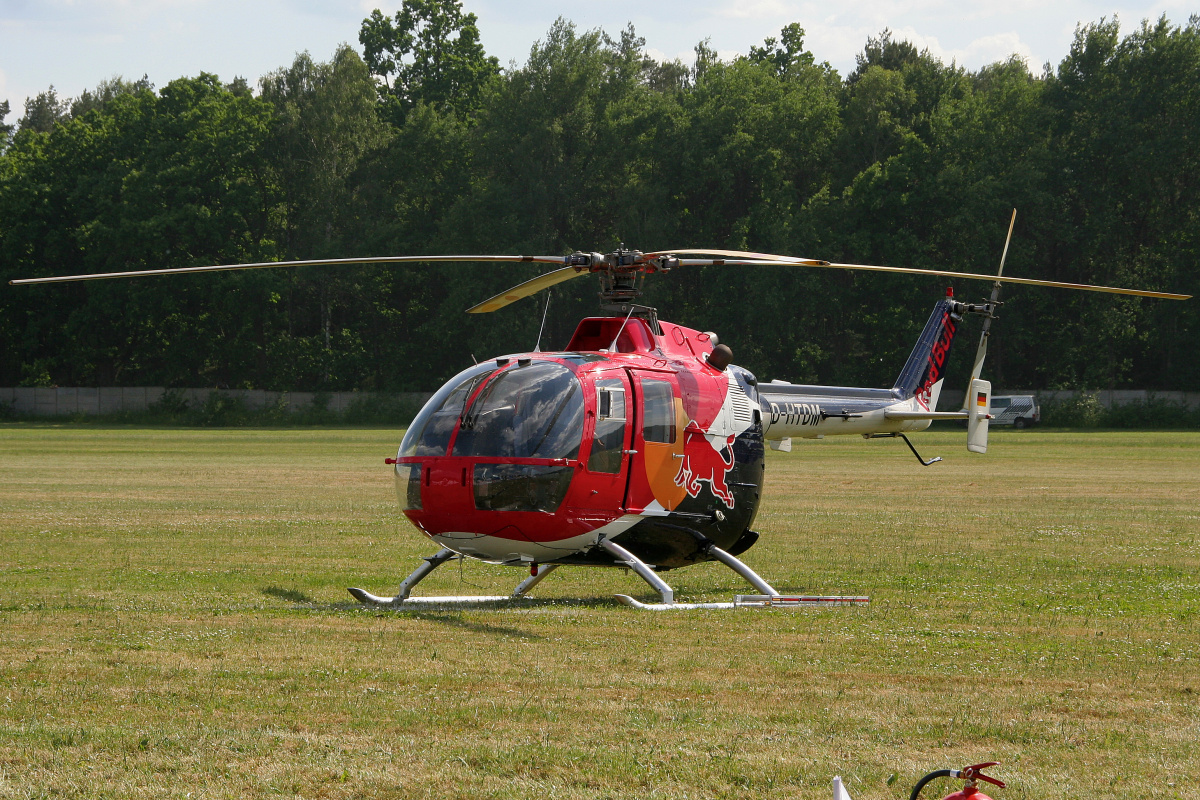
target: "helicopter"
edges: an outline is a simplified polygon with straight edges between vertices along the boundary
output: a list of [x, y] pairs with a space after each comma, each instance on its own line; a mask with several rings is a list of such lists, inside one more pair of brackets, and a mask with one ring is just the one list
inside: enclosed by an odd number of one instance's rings
[[[558, 267], [467, 309], [468, 313], [492, 312], [568, 280], [589, 274], [599, 276], [602, 316], [583, 318], [563, 351], [508, 354], [475, 364], [451, 378], [428, 400], [407, 429], [391, 464], [399, 505], [411, 524], [438, 546], [387, 598], [355, 587], [347, 590], [362, 604], [395, 608], [421, 602], [478, 602], [523, 599], [546, 576], [563, 565], [629, 568], [660, 595], [656, 604], [616, 595], [626, 605], [653, 610], [867, 603], [866, 596], [784, 596], [739, 558], [761, 538], [752, 527], [762, 498], [766, 449], [790, 450], [791, 439], [846, 435], [901, 438], [925, 467], [942, 459], [923, 459], [906, 435], [939, 420], [966, 420], [968, 451], [986, 453], [991, 387], [981, 373], [1002, 282], [1076, 289], [1167, 299], [1189, 299], [1187, 295], [1002, 276], [1015, 210], [997, 275], [853, 264], [737, 250], [683, 249], [644, 252], [623, 247], [607, 253], [577, 251], [565, 256], [491, 255], [386, 256], [206, 266], [13, 280], [13, 285], [296, 266], [436, 262], [550, 263]], [[647, 276], [698, 266], [814, 267], [905, 273], [992, 281], [992, 295], [983, 303], [962, 303], [951, 292], [937, 302], [893, 386], [885, 389], [759, 382], [751, 372], [732, 363], [733, 351], [714, 334], [659, 319], [656, 309], [636, 303]], [[508, 597], [412, 597], [413, 588], [442, 564], [461, 557], [530, 570]], [[757, 591], [724, 603], [679, 603], [660, 573], [714, 560], [732, 569]], [[936, 411], [950, 349], [967, 315], [982, 316], [983, 327], [963, 409]]]

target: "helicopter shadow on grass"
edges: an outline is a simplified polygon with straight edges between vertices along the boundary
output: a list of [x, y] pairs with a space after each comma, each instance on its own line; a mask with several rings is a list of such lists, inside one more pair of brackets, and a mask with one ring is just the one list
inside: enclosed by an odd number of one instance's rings
[[289, 602], [311, 605], [315, 604], [314, 600], [304, 593], [294, 589], [288, 589], [273, 585], [261, 589], [261, 594], [271, 597]]
[[412, 619], [435, 623], [448, 627], [474, 633], [480, 633], [507, 638], [511, 637], [538, 641], [545, 640], [544, 636], [510, 626], [494, 625], [465, 618], [461, 608], [456, 614], [454, 609], [441, 608], [434, 609], [401, 609], [381, 611], [376, 615], [397, 614]]
[[356, 602], [330, 603], [305, 602], [306, 607], [312, 610], [340, 613], [369, 613], [375, 617], [399, 617], [436, 623], [466, 631], [504, 637], [517, 637], [529, 640], [542, 640], [547, 638], [519, 628], [479, 621], [467, 617], [466, 612], [473, 611], [490, 612], [521, 611], [525, 612], [555, 610], [580, 609], [612, 610], [621, 608], [621, 604], [610, 595], [574, 598], [534, 599], [530, 598], [514, 600], [506, 599], [467, 603], [448, 601], [441, 603], [430, 601], [414, 603], [394, 608], [365, 606]]
[[[544, 638], [513, 627], [491, 625], [464, 619], [462, 612], [468, 610], [460, 604], [427, 604], [395, 608], [370, 608], [354, 602], [334, 603], [320, 603], [302, 592], [275, 586], [267, 586], [260, 591], [264, 595], [295, 604], [292, 609], [340, 614], [347, 612], [370, 612], [377, 617], [392, 615], [438, 623], [477, 633], [484, 633], [507, 637], [511, 636], [527, 639], [539, 639]], [[508, 608], [530, 609], [538, 605], [542, 606], [556, 604], [549, 601], [530, 601], [497, 601], [472, 605], [470, 608], [488, 610], [504, 610]]]

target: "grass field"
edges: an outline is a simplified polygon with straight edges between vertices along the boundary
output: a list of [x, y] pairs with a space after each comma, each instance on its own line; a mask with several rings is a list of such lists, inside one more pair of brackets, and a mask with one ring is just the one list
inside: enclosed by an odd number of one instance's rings
[[[520, 608], [383, 612], [354, 605], [344, 587], [355, 585], [386, 595], [431, 547], [399, 515], [385, 458], [400, 438], [391, 430], [193, 430], [0, 425], [0, 797], [609, 798], [829, 798], [831, 777], [841, 774], [855, 799], [902, 798], [925, 771], [994, 759], [1009, 788], [987, 792], [1000, 799], [1194, 797], [1200, 748], [1200, 434], [995, 432], [986, 458], [966, 454], [961, 432], [917, 436], [924, 456], [944, 455], [946, 462], [923, 469], [898, 441], [800, 441], [792, 454], [769, 454], [767, 494], [756, 525], [764, 538], [743, 558], [781, 591], [872, 595], [870, 608], [637, 612], [612, 601], [614, 591], [654, 599], [637, 577], [615, 570], [559, 569]], [[420, 586], [418, 594], [506, 594], [525, 573], [470, 562], [448, 565]], [[666, 575], [681, 600], [726, 599], [748, 590], [727, 569], [709, 564]], [[926, 789], [938, 798], [957, 786], [947, 780]]]

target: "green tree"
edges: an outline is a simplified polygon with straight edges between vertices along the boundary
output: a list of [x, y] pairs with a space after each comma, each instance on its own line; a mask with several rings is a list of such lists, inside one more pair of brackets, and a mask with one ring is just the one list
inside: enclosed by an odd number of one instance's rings
[[94, 91], [86, 90], [77, 98], [69, 101], [69, 113], [72, 118], [79, 117], [94, 109], [101, 108], [105, 106], [118, 96], [126, 94], [135, 94], [143, 90], [152, 90], [153, 86], [145, 74], [141, 79], [134, 81], [128, 81], [119, 76], [103, 81], [98, 85]]
[[460, 0], [405, 0], [393, 20], [377, 9], [362, 23], [359, 39], [364, 49], [364, 58], [371, 73], [381, 79], [380, 93], [390, 118], [400, 123], [419, 102], [469, 116], [479, 108], [484, 87], [500, 73], [497, 58], [487, 56], [480, 42], [476, 16], [472, 13], [463, 14]]
[[10, 139], [15, 129], [15, 126], [8, 124], [4, 121], [10, 112], [9, 100], [0, 101], [0, 154], [6, 149]]
[[298, 55], [291, 66], [271, 73], [260, 80], [261, 98], [274, 106], [270, 152], [286, 204], [285, 247], [290, 258], [316, 258], [345, 254], [352, 243], [342, 240], [342, 232], [353, 209], [352, 199], [355, 189], [352, 179], [362, 160], [387, 143], [392, 132], [377, 118], [374, 84], [364, 63], [352, 48], [342, 45], [329, 63], [316, 63], [307, 52]]
[[[121, 95], [79, 118], [62, 120], [48, 132], [22, 131], [6, 154], [0, 189], [0, 218], [14, 221], [0, 231], [0, 260], [5, 278], [263, 260], [274, 255], [270, 214], [273, 190], [261, 155], [272, 108], [258, 99], [235, 96], [210, 75], [172, 81], [158, 96], [147, 89]], [[10, 321], [0, 345], [1, 373], [18, 381], [22, 365], [42, 364], [56, 383], [71, 385], [139, 383], [178, 385], [232, 384], [235, 375], [254, 376], [255, 330], [268, 307], [259, 291], [261, 276], [247, 274], [128, 282], [96, 282], [63, 287], [28, 287], [2, 294], [3, 316]]]
[[[1163, 17], [1153, 24], [1146, 22], [1122, 41], [1116, 20], [1079, 27], [1070, 53], [1048, 81], [1047, 100], [1054, 116], [1056, 217], [1063, 222], [1053, 231], [1054, 245], [1042, 267], [1053, 278], [1196, 292], [1200, 285], [1200, 234], [1200, 41], [1200, 20], [1194, 17], [1186, 27], [1174, 27]], [[1200, 327], [1194, 301], [1182, 306], [1105, 297], [1072, 297], [1064, 317], [1066, 347], [1042, 378], [1085, 387], [1200, 385], [1200, 370], [1190, 350]], [[1088, 348], [1088, 331], [1104, 335], [1104, 348]]]
[[25, 112], [19, 122], [18, 129], [38, 133], [46, 133], [53, 129], [55, 124], [69, 117], [70, 111], [70, 100], [59, 99], [56, 89], [52, 86], [46, 91], [40, 93], [35, 97], [26, 101]]
[[[157, 94], [144, 82], [109, 81], [71, 101], [40, 94], [0, 155], [0, 270], [4, 277], [318, 256], [435, 252], [561, 253], [629, 245], [645, 250], [698, 246], [771, 251], [849, 261], [982, 272], [994, 271], [1011, 208], [1021, 211], [1006, 270], [1014, 275], [1198, 292], [1200, 277], [1200, 21], [1146, 23], [1123, 39], [1114, 21], [1083, 26], [1058, 70], [1036, 76], [1016, 57], [969, 73], [885, 32], [868, 40], [856, 68], [844, 81], [807, 51], [798, 24], [727, 64], [702, 42], [693, 65], [653, 60], [631, 26], [613, 37], [559, 20], [521, 66], [503, 73], [479, 49], [475, 20], [454, 2], [411, 2], [391, 20], [377, 12], [364, 22], [365, 61], [343, 47], [327, 65], [305, 56], [264, 78], [257, 99], [242, 78], [225, 85], [210, 75], [174, 81]], [[0, 383], [154, 383], [308, 389], [429, 389], [477, 357], [531, 349], [541, 317], [541, 302], [525, 300], [489, 317], [466, 317], [461, 310], [541, 270], [519, 264], [271, 271], [16, 289], [0, 294]], [[681, 323], [718, 331], [759, 378], [885, 386], [894, 377], [945, 280], [821, 270], [716, 267], [655, 277], [645, 300]], [[1200, 389], [1198, 306], [1011, 287], [991, 345], [989, 374], [999, 386]], [[557, 288], [542, 347], [561, 347], [580, 316], [595, 312], [594, 287], [583, 279]], [[955, 288], [970, 299], [987, 288], [972, 282]], [[973, 349], [966, 344], [955, 355], [961, 375]]]
[[[747, 57], [722, 64], [698, 48], [695, 84], [681, 98], [673, 128], [653, 144], [654, 159], [660, 163], [653, 191], [665, 215], [678, 221], [670, 239], [658, 246], [700, 246], [809, 254], [822, 249], [819, 237], [810, 224], [810, 205], [829, 190], [832, 148], [839, 130], [837, 76], [827, 64], [819, 64], [803, 47], [803, 29], [793, 24], [782, 31], [781, 44], [770, 38]], [[821, 354], [812, 348], [812, 325], [820, 326], [819, 317], [808, 313], [818, 306], [810, 291], [822, 278], [810, 272], [751, 268], [741, 269], [713, 267], [692, 275], [674, 274], [658, 283], [653, 297], [682, 322], [718, 330], [736, 348], [738, 362], [769, 376], [800, 379], [811, 376]], [[807, 361], [802, 375], [796, 362], [798, 352]], [[789, 320], [785, 326], [769, 320]]]
[[[350, 47], [342, 45], [329, 63], [316, 63], [306, 52], [297, 56], [290, 67], [273, 72], [261, 80], [261, 98], [274, 106], [269, 157], [282, 190], [284, 251], [292, 259], [366, 255], [355, 235], [362, 226], [355, 217], [360, 205], [355, 198], [360, 166], [387, 142], [393, 131], [377, 115], [375, 85], [362, 59]], [[289, 323], [272, 345], [272, 361], [286, 366], [279, 385], [288, 388], [303, 386], [327, 388], [341, 380], [361, 378], [365, 368], [345, 363], [346, 348], [361, 350], [361, 341], [348, 331], [362, 324], [362, 270], [344, 267], [291, 270], [277, 281], [285, 288]], [[315, 308], [317, 315], [304, 313]]]

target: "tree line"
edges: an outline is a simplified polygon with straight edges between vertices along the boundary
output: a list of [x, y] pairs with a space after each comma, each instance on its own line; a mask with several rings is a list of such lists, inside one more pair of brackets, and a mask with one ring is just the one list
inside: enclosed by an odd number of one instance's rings
[[[701, 42], [692, 64], [651, 59], [631, 26], [615, 37], [558, 20], [520, 66], [501, 67], [481, 46], [475, 17], [454, 0], [407, 0], [393, 18], [376, 11], [362, 23], [359, 51], [344, 45], [325, 63], [306, 53], [252, 85], [204, 73], [162, 86], [114, 78], [72, 100], [45, 91], [9, 126], [7, 101], [0, 113], [0, 278], [348, 256], [464, 253], [563, 254], [575, 251], [709, 247], [800, 255], [839, 261], [994, 273], [1012, 208], [1019, 208], [1006, 274], [1200, 294], [1200, 16], [1179, 27], [1162, 18], [1122, 37], [1115, 19], [1080, 25], [1068, 56], [1036, 76], [1016, 57], [971, 72], [884, 32], [868, 40], [854, 70], [844, 77], [809, 51], [798, 23], [729, 62]], [[149, 385], [307, 390], [431, 390], [473, 360], [534, 348], [545, 309], [543, 296], [486, 316], [462, 310], [542, 270], [518, 265], [455, 265], [316, 267], [5, 288], [0, 293], [0, 385]], [[935, 299], [952, 283], [959, 297], [982, 298], [989, 284], [819, 269], [711, 267], [650, 277], [646, 300], [668, 319], [717, 333], [760, 379], [890, 386]], [[999, 388], [1125, 388], [1200, 391], [1198, 301], [1179, 303], [1013, 286], [993, 331], [987, 373]], [[552, 290], [541, 348], [562, 348], [580, 317], [597, 313], [595, 287], [584, 277]], [[974, 353], [970, 341], [955, 353], [960, 366]]]

